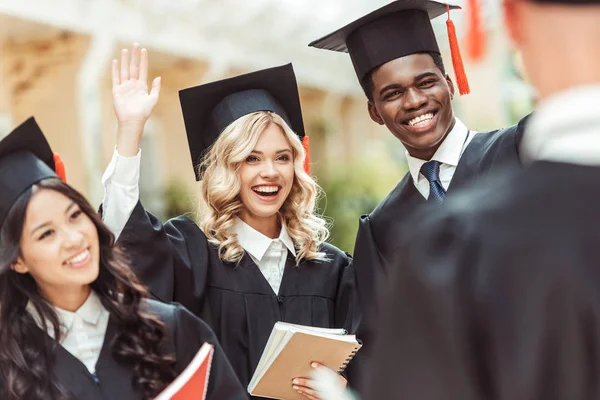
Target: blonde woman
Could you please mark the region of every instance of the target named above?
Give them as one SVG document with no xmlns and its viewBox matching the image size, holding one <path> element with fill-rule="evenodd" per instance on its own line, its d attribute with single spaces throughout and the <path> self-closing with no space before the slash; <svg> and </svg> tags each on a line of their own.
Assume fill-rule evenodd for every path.
<svg viewBox="0 0 600 400">
<path fill-rule="evenodd" d="M 146 117 L 117 115 L 119 122 L 116 152 L 104 178 L 105 191 L 104 218 L 108 225 L 121 234 L 119 242 L 126 247 L 140 278 L 157 298 L 166 302 L 179 302 L 204 319 L 214 330 L 243 386 L 249 383 L 274 325 L 278 321 L 353 331 L 357 317 L 354 313 L 354 272 L 348 255 L 325 242 L 328 232 L 325 222 L 314 213 L 318 186 L 305 170 L 304 132 L 296 81 L 290 64 L 180 91 L 180 97 L 194 169 L 201 186 L 199 225 L 183 216 L 162 223 L 145 210 L 138 200 L 139 143 Z M 138 79 L 136 73 L 147 68 L 146 53 L 134 46 L 132 63 L 124 52 L 120 70 L 114 65 L 114 82 L 115 103 L 119 102 L 121 91 L 132 94 L 138 86 L 140 99 L 148 96 L 145 73 Z M 300 377 L 289 384 L 310 399 L 319 399 L 312 380 Z"/>
</svg>

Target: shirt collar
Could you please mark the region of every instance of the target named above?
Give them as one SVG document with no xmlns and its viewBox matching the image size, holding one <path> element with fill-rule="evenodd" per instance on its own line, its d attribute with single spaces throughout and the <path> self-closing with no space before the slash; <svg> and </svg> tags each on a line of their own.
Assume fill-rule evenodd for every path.
<svg viewBox="0 0 600 400">
<path fill-rule="evenodd" d="M 523 160 L 529 162 L 540 160 L 563 162 L 588 165 L 600 165 L 600 133 L 598 129 L 600 125 L 600 84 L 583 86 L 569 89 L 548 98 L 541 102 L 531 117 L 524 134 L 520 148 L 520 153 Z"/>
<path fill-rule="evenodd" d="M 231 229 L 232 233 L 237 234 L 238 241 L 245 251 L 246 251 L 259 261 L 261 260 L 273 241 L 278 239 L 272 239 L 262 234 L 241 220 L 240 218 L 236 217 Z M 295 257 L 296 254 L 293 242 L 287 231 L 285 224 L 283 222 L 278 240 L 279 239 Z"/>
<path fill-rule="evenodd" d="M 459 161 L 467 138 L 468 130 L 466 126 L 457 118 L 455 118 L 455 124 L 453 128 L 442 142 L 431 159 L 438 161 L 443 164 L 451 165 L 456 167 Z M 420 170 L 423 164 L 428 161 L 413 157 L 406 150 L 406 156 L 409 169 L 414 182 L 418 181 Z"/>
<path fill-rule="evenodd" d="M 80 317 L 85 322 L 92 325 L 97 325 L 103 313 L 107 312 L 96 293 L 92 291 L 87 299 L 81 307 L 76 312 L 71 312 L 57 307 L 53 307 L 57 314 L 61 325 L 61 330 L 64 334 L 71 330 L 75 321 L 76 316 Z M 41 317 L 37 312 L 32 302 L 28 302 L 26 309 L 32 316 L 38 327 L 43 328 Z M 55 337 L 52 326 L 50 322 L 46 321 L 48 333 L 51 337 Z"/>
</svg>

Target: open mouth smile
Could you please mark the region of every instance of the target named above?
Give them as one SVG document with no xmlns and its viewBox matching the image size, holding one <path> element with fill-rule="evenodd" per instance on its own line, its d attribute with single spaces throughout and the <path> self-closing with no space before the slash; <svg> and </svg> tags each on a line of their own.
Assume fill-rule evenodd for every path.
<svg viewBox="0 0 600 400">
<path fill-rule="evenodd" d="M 282 188 L 278 185 L 260 185 L 252 187 L 252 190 L 258 195 L 262 197 L 271 198 L 276 197 L 281 189 Z"/>
<path fill-rule="evenodd" d="M 91 259 L 91 252 L 89 246 L 74 256 L 65 261 L 64 264 L 70 267 L 76 268 L 80 268 L 86 265 Z"/>
<path fill-rule="evenodd" d="M 427 112 L 414 117 L 403 122 L 404 125 L 409 126 L 411 130 L 420 131 L 425 131 L 430 129 L 434 124 L 437 115 L 437 111 L 433 111 L 431 112 Z"/>
</svg>

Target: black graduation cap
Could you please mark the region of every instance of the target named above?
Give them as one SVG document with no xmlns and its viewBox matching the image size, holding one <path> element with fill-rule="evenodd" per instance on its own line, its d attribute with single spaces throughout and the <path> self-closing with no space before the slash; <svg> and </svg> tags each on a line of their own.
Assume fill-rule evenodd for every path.
<svg viewBox="0 0 600 400">
<path fill-rule="evenodd" d="M 438 44 L 430 20 L 454 9 L 460 9 L 460 6 L 429 0 L 396 0 L 387 5 L 376 10 L 321 38 L 311 42 L 308 46 L 339 52 L 348 52 L 350 56 L 358 78 L 362 82 L 363 78 L 372 70 L 392 60 L 412 54 L 423 52 L 434 52 L 440 54 Z M 467 79 L 459 74 L 455 61 L 460 61 L 459 69 L 464 69 L 458 48 L 453 24 L 449 18 L 448 27 L 453 60 L 459 86 L 463 84 L 460 80 Z M 460 93 L 468 93 L 468 82 L 465 87 Z"/>
<path fill-rule="evenodd" d="M 292 64 L 262 70 L 182 90 L 179 94 L 192 161 L 197 180 L 201 179 L 199 166 L 205 153 L 229 124 L 241 117 L 257 111 L 271 111 L 282 117 L 304 144 L 306 144 L 304 127 L 301 110 L 297 83 Z"/>
<path fill-rule="evenodd" d="M 53 177 L 59 177 L 55 171 L 56 167 L 62 164 L 52 151 L 44 135 L 32 116 L 0 141 L 0 227 L 7 214 L 14 203 L 23 192 L 36 183 L 46 178 Z"/>
</svg>

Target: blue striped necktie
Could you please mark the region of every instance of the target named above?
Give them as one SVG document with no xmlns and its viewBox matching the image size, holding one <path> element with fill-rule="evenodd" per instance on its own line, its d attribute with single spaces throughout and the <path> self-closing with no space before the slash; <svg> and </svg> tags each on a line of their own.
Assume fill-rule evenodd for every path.
<svg viewBox="0 0 600 400">
<path fill-rule="evenodd" d="M 429 181 L 430 185 L 430 192 L 429 196 L 427 200 L 429 202 L 442 203 L 445 197 L 446 193 L 439 178 L 440 162 L 431 160 L 423 164 L 420 170 L 421 174 Z"/>
</svg>

